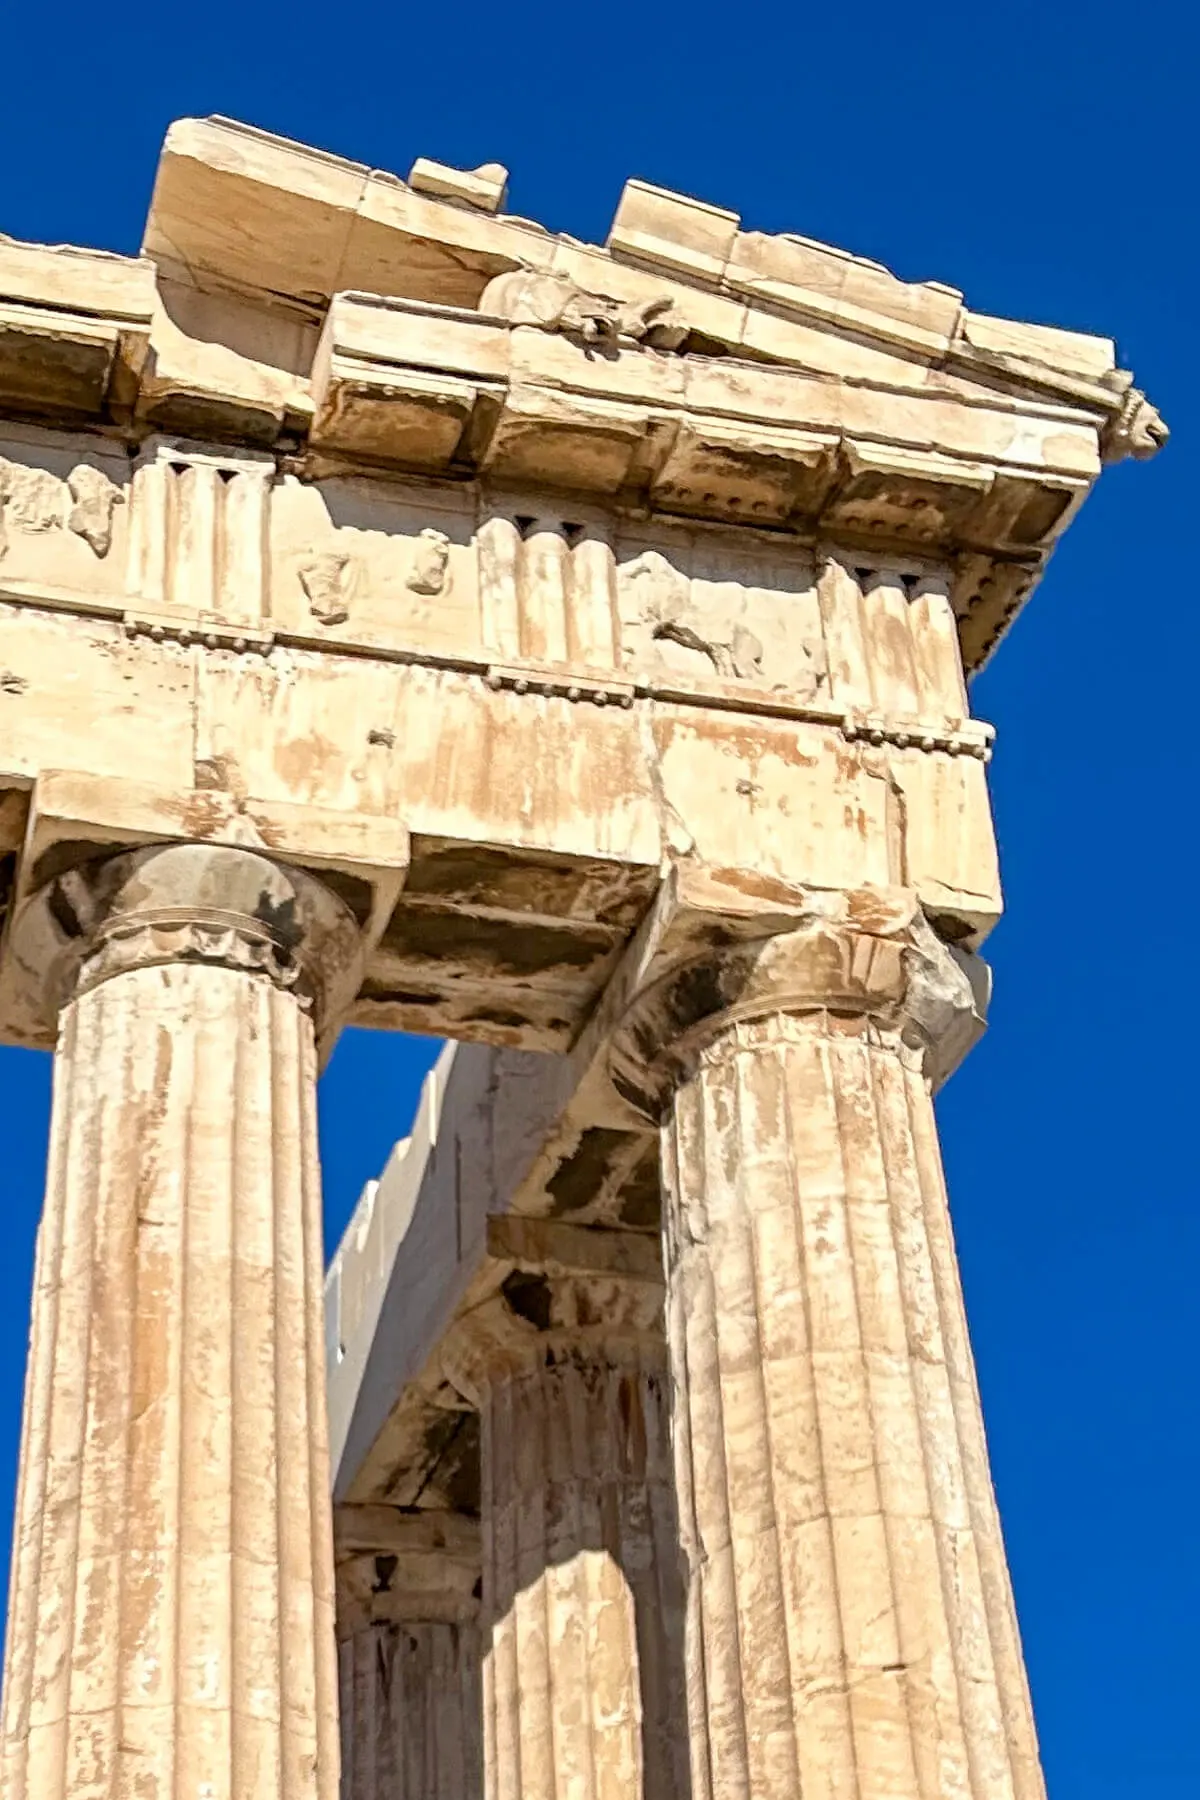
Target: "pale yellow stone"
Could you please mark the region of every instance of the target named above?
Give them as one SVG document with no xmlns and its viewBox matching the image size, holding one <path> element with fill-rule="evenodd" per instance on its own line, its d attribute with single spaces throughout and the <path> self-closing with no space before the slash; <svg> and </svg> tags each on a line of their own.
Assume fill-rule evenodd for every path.
<svg viewBox="0 0 1200 1800">
<path fill-rule="evenodd" d="M 1052 327 L 999 319 L 971 311 L 964 320 L 964 336 L 970 345 L 999 355 L 1016 357 L 1069 371 L 1098 381 L 1115 366 L 1115 347 L 1111 340 Z"/>
<path fill-rule="evenodd" d="M 934 1244 L 945 1242 L 944 1193 L 928 1152 L 933 1139 L 927 1077 L 900 1041 L 829 1021 L 768 1015 L 718 1032 L 673 1101 L 664 1135 L 670 1348 L 686 1392 L 686 1425 L 675 1438 L 685 1540 L 710 1644 L 723 1647 L 702 1675 L 711 1752 L 729 1789 L 755 1795 L 838 1793 L 839 1770 L 855 1769 L 862 1793 L 918 1798 L 935 1771 L 943 1792 L 1031 1796 L 1042 1792 L 1024 1682 L 1011 1657 L 1011 1604 L 1005 1587 L 984 1591 L 974 1544 L 986 1540 L 995 1567 L 999 1531 L 991 1501 L 948 1497 L 978 1422 L 930 1399 L 949 1390 L 941 1337 L 916 1345 L 921 1322 L 941 1321 L 964 1343 L 960 1294 Z M 809 1706 L 814 1688 L 840 1703 L 819 1714 Z M 955 1524 L 938 1530 L 949 1503 Z"/>
<path fill-rule="evenodd" d="M 883 267 L 805 238 L 739 232 L 729 253 L 725 276 L 729 286 L 753 299 L 760 297 L 852 330 L 867 326 L 885 340 L 891 339 L 901 346 L 937 353 L 948 348 L 960 319 L 962 295 L 939 284 L 904 284 Z"/>
<path fill-rule="evenodd" d="M 481 1570 L 478 1522 L 442 1512 L 404 1513 L 388 1505 L 336 1508 L 334 1521 L 343 1797 L 360 1800 L 478 1800 L 482 1793 L 481 1698 L 477 1592 Z"/>
<path fill-rule="evenodd" d="M 22 243 L 0 234 L 0 404 L 20 414 L 74 420 L 99 418 L 107 409 L 127 417 L 147 364 L 155 299 L 156 270 L 148 258 L 131 259 L 99 251 Z"/>
<path fill-rule="evenodd" d="M 738 215 L 635 179 L 625 185 L 607 242 L 613 253 L 711 280 L 720 280 L 739 226 Z"/>
<path fill-rule="evenodd" d="M 610 1360 L 568 1340 L 554 1366 L 479 1372 L 483 1441 L 483 1598 L 485 1791 L 490 1796 L 538 1794 L 561 1800 L 581 1791 L 608 1800 L 630 1793 L 676 1792 L 687 1753 L 682 1732 L 683 1598 L 676 1568 L 655 1553 L 656 1533 L 675 1529 L 667 1450 L 665 1378 L 655 1360 Z"/>
<path fill-rule="evenodd" d="M 309 379 L 319 333 L 313 321 L 301 311 L 202 292 L 187 283 L 161 279 L 150 336 L 153 360 L 142 381 L 139 398 L 139 412 L 162 428 L 180 430 L 188 435 L 272 443 L 283 428 L 311 418 L 312 408 Z"/>
<path fill-rule="evenodd" d="M 508 172 L 502 165 L 494 163 L 484 164 L 473 170 L 458 170 L 422 157 L 414 162 L 408 178 L 409 185 L 417 191 L 452 200 L 458 200 L 489 213 L 497 212 L 504 202 Z"/>
</svg>

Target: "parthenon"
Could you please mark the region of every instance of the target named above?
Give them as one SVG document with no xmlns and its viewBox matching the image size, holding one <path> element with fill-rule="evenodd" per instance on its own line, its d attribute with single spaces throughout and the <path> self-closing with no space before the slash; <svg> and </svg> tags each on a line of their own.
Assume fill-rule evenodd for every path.
<svg viewBox="0 0 1200 1800">
<path fill-rule="evenodd" d="M 1153 455 L 1167 431 L 1105 338 L 973 312 L 959 292 L 631 179 L 601 247 L 505 212 L 507 171 L 417 161 L 403 179 L 219 118 L 178 121 L 165 138 L 140 256 L 0 241 L 0 1040 L 54 1053 L 53 1111 L 35 1277 L 4 1669 L 0 1800 L 546 1800 L 1045 1800 L 1043 1779 L 956 1264 L 933 1099 L 983 1030 L 990 981 L 980 951 L 1002 908 L 986 773 L 993 740 L 967 695 L 1106 462 Z M 447 1037 L 412 1125 L 325 1264 L 316 1119 L 317 1075 L 346 1025 Z"/>
</svg>

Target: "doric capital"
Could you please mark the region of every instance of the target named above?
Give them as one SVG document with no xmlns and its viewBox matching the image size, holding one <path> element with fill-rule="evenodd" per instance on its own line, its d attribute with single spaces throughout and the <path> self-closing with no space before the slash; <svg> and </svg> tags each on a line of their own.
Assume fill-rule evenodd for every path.
<svg viewBox="0 0 1200 1800">
<path fill-rule="evenodd" d="M 311 1005 L 319 1023 L 337 1012 L 354 993 L 361 954 L 358 926 L 342 900 L 312 875 L 251 850 L 197 843 L 182 843 L 141 848 L 73 867 L 56 877 L 29 899 L 15 922 L 12 945 L 17 981 L 31 1013 L 51 1024 L 65 1003 L 114 976 L 139 968 L 184 962 L 220 966 L 262 976 Z"/>
<path fill-rule="evenodd" d="M 649 1118 L 658 1116 L 678 1082 L 687 1077 L 704 1051 L 735 1028 L 780 1015 L 860 1022 L 921 1056 L 927 1073 L 936 1086 L 951 1073 L 983 1029 L 990 972 L 978 957 L 940 940 L 912 896 L 861 892 L 810 895 L 811 912 L 784 931 L 714 949 L 675 964 L 637 996 L 612 1040 L 612 1081 L 624 1099 Z"/>
</svg>

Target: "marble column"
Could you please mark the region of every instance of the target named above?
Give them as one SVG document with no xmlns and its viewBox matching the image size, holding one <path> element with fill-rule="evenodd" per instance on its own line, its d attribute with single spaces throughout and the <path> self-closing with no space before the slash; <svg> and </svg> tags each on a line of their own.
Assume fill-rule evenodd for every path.
<svg viewBox="0 0 1200 1800">
<path fill-rule="evenodd" d="M 395 1528 L 380 1534 L 380 1549 L 338 1559 L 337 1596 L 342 1761 L 341 1800 L 481 1800 L 483 1789 L 481 1684 L 478 1617 L 479 1549 L 477 1522 L 455 1515 L 397 1515 Z M 369 1514 L 393 1509 L 367 1508 Z"/>
<path fill-rule="evenodd" d="M 682 1677 L 683 1594 L 670 1461 L 661 1342 L 626 1343 L 592 1332 L 573 1341 L 561 1333 L 528 1358 L 503 1358 L 481 1382 L 485 1765 L 487 1800 L 628 1800 L 685 1793 L 686 1753 Z"/>
<path fill-rule="evenodd" d="M 184 844 L 127 853 L 68 872 L 33 900 L 17 923 L 13 951 L 59 1017 L 46 1200 L 38 1247 L 7 1640 L 0 1791 L 4 1800 L 257 1800 L 335 1800 L 338 1776 L 332 1546 L 323 1359 L 321 1210 L 316 1136 L 314 1027 L 353 983 L 359 937 L 350 914 L 321 883 L 249 851 Z"/>
<path fill-rule="evenodd" d="M 693 1800 L 1042 1800 L 1044 1791 L 963 1306 L 931 1093 L 972 1039 L 978 1020 L 969 960 L 943 947 L 911 905 L 870 894 L 835 902 L 791 933 L 728 952 L 702 983 L 684 969 L 642 1000 L 624 1051 L 626 1086 L 662 1108 L 665 1232 L 675 1465 L 689 1580 L 687 1665 Z"/>
</svg>

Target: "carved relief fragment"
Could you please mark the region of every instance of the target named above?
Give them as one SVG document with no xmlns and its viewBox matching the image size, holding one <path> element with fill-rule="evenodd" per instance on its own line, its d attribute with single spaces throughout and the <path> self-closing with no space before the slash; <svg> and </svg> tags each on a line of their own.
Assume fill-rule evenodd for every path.
<svg viewBox="0 0 1200 1800">
<path fill-rule="evenodd" d="M 447 590 L 450 540 L 447 534 L 437 529 L 427 527 L 420 531 L 415 547 L 412 564 L 405 583 L 409 590 L 419 595 L 438 596 Z"/>
<path fill-rule="evenodd" d="M 348 551 L 334 549 L 311 553 L 298 567 L 298 575 L 312 614 L 322 625 L 329 626 L 343 624 L 350 618 L 355 601 L 368 591 L 368 578 L 360 560 Z M 450 539 L 447 534 L 434 528 L 425 528 L 418 535 L 404 585 L 409 592 L 424 597 L 438 597 L 449 590 Z"/>
<path fill-rule="evenodd" d="M 1144 460 L 1154 455 L 1167 441 L 1169 431 L 1158 410 L 1138 388 L 1128 386 L 1119 415 L 1111 422 L 1102 439 L 1102 452 L 1105 463 L 1112 463 L 1131 457 L 1137 460 Z"/>
<path fill-rule="evenodd" d="M 123 492 L 102 472 L 90 465 L 80 464 L 70 474 L 67 484 L 72 504 L 67 520 L 68 528 L 84 539 L 99 558 L 107 555 L 112 543 L 113 515 L 116 505 L 124 500 Z"/>
<path fill-rule="evenodd" d="M 46 470 L 5 460 L 0 465 L 0 493 L 4 498 L 10 523 L 26 531 L 37 532 L 53 529 L 62 523 L 62 483 Z"/>
<path fill-rule="evenodd" d="M 520 269 L 496 277 L 485 287 L 478 310 L 501 317 L 513 326 L 520 325 L 581 337 L 585 343 L 616 346 L 622 338 L 663 350 L 679 350 L 689 329 L 675 308 L 672 296 L 664 295 L 641 301 L 621 301 L 609 296 L 588 292 L 566 277 Z"/>
<path fill-rule="evenodd" d="M 777 598 L 754 584 L 754 571 L 747 568 L 745 582 L 716 579 L 696 580 L 659 551 L 646 548 L 620 568 L 622 655 L 627 663 L 650 672 L 670 670 L 700 681 L 740 682 L 789 692 L 801 700 L 814 699 L 823 679 L 823 657 L 809 640 L 812 627 L 786 612 L 789 597 L 782 591 Z M 777 640 L 769 654 L 768 640 Z M 774 604 L 775 618 L 766 610 Z"/>
<path fill-rule="evenodd" d="M 353 643 L 436 651 L 468 651 L 480 641 L 475 562 L 470 546 L 475 509 L 474 496 L 432 497 L 424 489 L 414 492 L 398 482 L 336 476 L 309 483 L 287 474 L 272 489 L 270 516 L 270 613 L 278 631 L 311 631 L 313 619 Z"/>
<path fill-rule="evenodd" d="M 662 666 L 679 666 L 679 660 L 664 653 L 662 647 L 669 644 L 705 658 L 720 678 L 752 680 L 761 677 L 762 645 L 752 632 L 739 623 L 729 623 L 727 641 L 718 636 L 712 622 L 703 620 L 692 604 L 690 584 L 658 551 L 644 551 L 626 568 L 625 577 L 635 596 L 634 634 L 648 632 L 650 644 Z M 636 656 L 639 650 L 636 641 L 625 646 Z"/>
<path fill-rule="evenodd" d="M 9 533 L 15 529 L 31 533 L 40 533 L 55 529 L 62 524 L 62 483 L 48 471 L 0 458 L 0 556 L 9 548 Z"/>
<path fill-rule="evenodd" d="M 0 558 L 10 547 L 10 533 L 42 534 L 67 529 L 84 539 L 98 557 L 104 557 L 111 546 L 113 510 L 125 498 L 120 488 L 100 470 L 89 464 L 77 464 L 65 481 L 47 469 L 0 457 Z"/>
<path fill-rule="evenodd" d="M 346 551 L 317 552 L 299 565 L 298 575 L 313 615 L 322 625 L 331 626 L 343 623 L 349 618 L 353 600 L 360 584 L 360 570 L 357 561 Z"/>
</svg>

